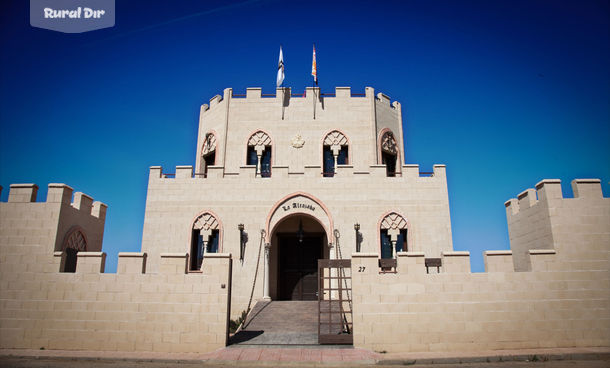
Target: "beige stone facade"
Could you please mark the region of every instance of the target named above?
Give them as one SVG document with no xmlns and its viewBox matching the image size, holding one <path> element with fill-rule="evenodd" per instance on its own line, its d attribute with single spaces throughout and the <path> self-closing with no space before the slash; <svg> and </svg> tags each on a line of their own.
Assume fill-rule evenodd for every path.
<svg viewBox="0 0 610 368">
<path fill-rule="evenodd" d="M 0 203 L 0 348 L 27 348 L 40 349 L 156 351 L 177 352 L 210 351 L 226 344 L 228 299 L 230 284 L 230 255 L 216 254 L 207 256 L 202 274 L 185 274 L 187 254 L 160 254 L 160 273 L 145 273 L 146 254 L 141 253 L 120 253 L 117 274 L 104 273 L 105 253 L 101 252 L 106 206 L 100 202 L 93 202 L 90 196 L 77 192 L 71 204 L 72 188 L 62 184 L 50 184 L 46 202 L 36 202 L 37 185 L 29 184 L 11 185 L 8 203 Z M 80 233 L 85 240 L 78 252 L 75 272 L 65 272 L 66 251 L 71 245 L 71 234 Z"/>
<path fill-rule="evenodd" d="M 226 345 L 229 320 L 260 299 L 317 299 L 317 269 L 311 263 L 320 259 L 351 259 L 351 294 L 354 346 L 387 351 L 423 351 L 582 346 L 610 346 L 610 199 L 603 198 L 599 180 L 581 179 L 572 182 L 574 198 L 563 198 L 559 180 L 544 180 L 505 203 L 512 251 L 486 251 L 484 273 L 470 273 L 469 252 L 453 251 L 445 165 L 435 165 L 432 173 L 420 173 L 418 165 L 404 163 L 401 105 L 369 87 L 361 94 L 337 87 L 334 94 L 321 95 L 318 88 L 308 88 L 305 96 L 291 96 L 290 89 L 280 89 L 272 96 L 263 95 L 260 88 L 250 88 L 241 96 L 228 89 L 201 108 L 195 166 L 178 166 L 171 174 L 156 165 L 150 168 L 141 253 L 119 253 L 117 274 L 104 274 L 105 256 L 101 248 L 107 206 L 63 184 L 50 184 L 46 202 L 36 202 L 37 185 L 30 184 L 11 185 L 8 203 L 0 203 L 0 348 L 90 349 L 140 351 L 207 352 Z M 379 258 L 395 259 L 395 266 L 380 267 Z"/>
<path fill-rule="evenodd" d="M 200 215 L 207 212 L 215 216 L 220 225 L 219 251 L 236 255 L 240 253 L 240 233 L 237 225 L 242 223 L 248 235 L 244 260 L 234 265 L 233 274 L 232 310 L 235 316 L 247 308 L 257 265 L 261 271 L 257 274 L 255 298 L 264 298 L 265 275 L 268 271 L 269 298 L 278 298 L 279 251 L 276 232 L 297 232 L 298 223 L 283 223 L 281 228 L 275 228 L 283 220 L 293 216 L 312 217 L 324 228 L 323 258 L 349 258 L 356 245 L 354 224 L 359 223 L 363 252 L 380 252 L 379 234 L 383 218 L 392 212 L 400 215 L 407 229 L 408 251 L 424 252 L 428 257 L 440 257 L 441 252 L 452 250 L 452 242 L 445 165 L 435 165 L 433 174 L 420 174 L 418 165 L 401 165 L 403 156 L 401 105 L 397 102 L 391 103 L 388 97 L 369 88 L 362 95 L 352 95 L 350 88 L 337 88 L 333 96 L 319 96 L 319 88 L 307 88 L 306 97 L 290 97 L 290 90 L 279 89 L 274 97 L 262 97 L 260 88 L 248 88 L 246 95 L 233 95 L 232 89 L 225 89 L 223 97 L 217 96 L 201 108 L 196 169 L 189 166 L 176 167 L 175 177 L 165 175 L 160 167 L 152 167 L 150 172 L 143 237 L 142 251 L 149 255 L 148 268 L 154 272 L 158 269 L 158 254 L 165 252 L 191 252 L 194 224 Z M 256 165 L 247 165 L 248 148 L 257 142 L 271 150 L 271 167 L 269 177 L 261 175 Z M 324 176 L 323 153 L 324 145 L 332 147 L 334 143 L 348 151 L 347 165 L 338 164 L 332 177 Z M 396 173 L 388 176 L 382 163 L 382 150 L 395 151 Z M 269 271 L 265 270 L 264 258 L 257 257 L 261 243 L 269 243 Z M 204 156 L 214 151 L 215 161 L 206 170 Z M 292 208 L 294 203 L 311 207 Z M 266 232 L 261 242 L 261 229 Z"/>
<path fill-rule="evenodd" d="M 363 272 L 355 272 L 353 281 L 355 345 L 377 350 L 395 351 L 451 351 L 588 346 L 610 346 L 610 199 L 602 197 L 600 180 L 573 180 L 574 198 L 563 198 L 559 180 L 544 180 L 536 185 L 536 190 L 529 190 L 506 203 L 512 251 L 485 251 L 486 273 L 471 273 L 467 255 L 443 254 L 443 273 L 427 275 L 419 254 L 399 253 L 397 273 L 378 273 L 377 254 L 352 254 L 352 270 L 365 268 Z"/>
</svg>

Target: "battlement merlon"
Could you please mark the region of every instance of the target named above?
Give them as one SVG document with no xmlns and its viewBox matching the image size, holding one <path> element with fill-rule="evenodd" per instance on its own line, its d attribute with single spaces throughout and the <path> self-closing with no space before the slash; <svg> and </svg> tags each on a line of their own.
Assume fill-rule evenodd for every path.
<svg viewBox="0 0 610 368">
<path fill-rule="evenodd" d="M 564 199 L 562 192 L 561 183 L 560 179 L 543 179 L 535 185 L 535 190 L 531 188 L 524 191 L 519 194 L 516 199 L 512 198 L 505 202 L 507 216 L 515 215 L 521 211 L 535 206 L 540 202 L 546 202 Z M 590 198 L 601 199 L 603 196 L 600 179 L 574 179 L 571 183 L 574 198 Z"/>
<path fill-rule="evenodd" d="M 251 179 L 255 177 L 256 166 L 241 166 L 238 172 L 225 172 L 224 167 L 220 165 L 208 166 L 208 172 L 204 177 L 194 172 L 193 166 L 189 165 L 177 165 L 174 173 L 164 173 L 162 166 L 149 166 L 149 183 L 154 180 L 165 179 L 186 179 L 212 181 L 216 179 L 223 179 L 227 177 L 234 179 L 241 177 Z M 446 164 L 433 164 L 433 172 L 421 172 L 418 164 L 407 164 L 403 166 L 403 171 L 401 176 L 393 177 L 393 180 L 412 180 L 418 178 L 425 180 L 439 180 L 446 184 Z M 308 177 L 318 176 L 322 176 L 322 169 L 320 165 L 305 165 L 306 171 L 302 172 L 291 172 L 288 166 L 273 165 L 274 177 L 283 177 L 282 172 L 286 178 L 294 175 L 300 178 L 304 175 Z M 337 169 L 339 174 L 360 176 L 365 175 L 371 175 L 371 177 L 385 177 L 385 165 L 370 165 L 368 171 L 354 171 L 353 166 L 349 165 L 339 165 Z"/>
<path fill-rule="evenodd" d="M 572 191 L 573 189 L 574 198 L 603 198 L 603 196 L 600 179 L 574 179 L 571 183 Z"/>
<path fill-rule="evenodd" d="M 365 100 L 373 96 L 378 103 L 385 105 L 391 108 L 400 110 L 400 103 L 396 101 L 391 102 L 390 97 L 382 93 L 378 93 L 374 95 L 374 89 L 371 87 L 365 87 L 365 93 L 352 94 L 351 87 L 335 87 L 334 97 L 332 94 L 321 94 L 320 87 L 306 87 L 304 95 L 293 95 L 290 87 L 280 87 L 276 88 L 275 95 L 270 94 L 266 95 L 262 93 L 262 87 L 248 87 L 245 94 L 234 94 L 232 88 L 226 88 L 221 96 L 220 94 L 214 96 L 210 99 L 208 104 L 202 104 L 200 108 L 200 114 L 202 115 L 210 111 L 220 104 L 224 101 L 234 98 L 250 100 L 275 99 L 280 103 L 294 99 L 298 100 L 302 99 L 305 100 L 312 99 L 315 95 L 319 98 L 335 98 L 339 99 L 352 98 L 359 98 Z"/>
<path fill-rule="evenodd" d="M 76 209 L 87 213 L 94 217 L 105 220 L 107 205 L 98 201 L 93 201 L 93 198 L 81 192 L 74 193 L 74 202 L 72 202 L 73 188 L 63 183 L 49 183 L 46 203 L 58 203 L 66 205 L 70 205 Z M 25 184 L 11 184 L 10 187 L 8 202 L 13 203 L 36 203 L 39 186 L 30 182 Z"/>
<path fill-rule="evenodd" d="M 11 184 L 9 191 L 8 202 L 18 202 L 22 203 L 31 202 L 36 202 L 37 194 L 39 188 L 36 184 L 30 183 L 23 183 L 19 184 Z"/>
<path fill-rule="evenodd" d="M 522 210 L 536 206 L 539 202 L 546 202 L 550 199 L 562 199 L 563 197 L 561 187 L 561 181 L 558 179 L 543 179 L 535 185 L 535 189 L 529 188 L 519 194 L 516 198 L 512 198 L 505 202 L 506 212 L 507 218 L 518 213 Z"/>
</svg>

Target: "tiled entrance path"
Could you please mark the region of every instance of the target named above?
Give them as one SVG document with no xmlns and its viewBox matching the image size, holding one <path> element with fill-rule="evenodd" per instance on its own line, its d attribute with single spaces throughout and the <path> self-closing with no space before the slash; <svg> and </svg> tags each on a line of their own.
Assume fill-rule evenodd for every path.
<svg viewBox="0 0 610 368">
<path fill-rule="evenodd" d="M 380 355 L 364 349 L 355 349 L 351 346 L 331 345 L 318 345 L 318 301 L 259 301 L 252 310 L 244 328 L 231 338 L 231 346 L 206 355 L 207 359 L 214 361 L 262 361 L 305 362 L 354 362 L 373 363 Z"/>
<path fill-rule="evenodd" d="M 288 346 L 283 347 L 263 346 L 262 345 L 256 346 L 251 345 L 247 347 L 234 346 L 219 350 L 205 355 L 204 359 L 211 361 L 229 361 L 290 362 L 302 362 L 321 363 L 330 362 L 336 363 L 343 362 L 350 362 L 362 364 L 374 364 L 382 355 L 364 349 L 352 348 L 351 346 L 342 348 L 318 346 L 288 347 Z"/>
<path fill-rule="evenodd" d="M 236 348 L 265 345 L 297 345 L 302 346 L 317 345 L 318 321 L 318 301 L 259 301 L 252 310 L 243 329 L 231 338 L 231 348 Z"/>
</svg>

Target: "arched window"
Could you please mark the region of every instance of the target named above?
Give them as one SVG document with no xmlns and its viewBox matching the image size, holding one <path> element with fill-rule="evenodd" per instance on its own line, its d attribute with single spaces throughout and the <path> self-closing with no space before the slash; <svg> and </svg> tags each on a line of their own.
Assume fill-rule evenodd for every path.
<svg viewBox="0 0 610 368">
<path fill-rule="evenodd" d="M 396 142 L 395 138 L 393 134 L 390 130 L 386 130 L 382 135 L 380 141 L 381 163 L 386 165 L 386 174 L 388 177 L 392 177 L 396 176 L 397 172 L 397 168 L 398 146 Z"/>
<path fill-rule="evenodd" d="M 192 236 L 189 269 L 192 271 L 200 270 L 204 257 L 206 253 L 216 253 L 219 251 L 220 243 L 220 235 L 221 227 L 216 217 L 209 212 L 204 212 L 195 219 L 192 229 Z"/>
<path fill-rule="evenodd" d="M 396 258 L 396 252 L 404 251 L 408 251 L 408 244 L 407 240 L 408 230 L 408 224 L 405 218 L 396 212 L 391 212 L 382 219 L 380 226 L 380 242 L 381 258 Z"/>
<path fill-rule="evenodd" d="M 76 271 L 77 257 L 77 253 L 80 251 L 87 251 L 87 244 L 86 237 L 80 229 L 72 230 L 66 237 L 62 249 L 65 253 L 65 257 L 63 261 L 61 272 L 70 272 L 72 273 Z"/>
<path fill-rule="evenodd" d="M 349 142 L 346 136 L 342 133 L 336 130 L 334 130 L 326 135 L 323 142 L 323 175 L 327 177 L 331 177 L 335 175 L 337 165 L 345 165 L 349 163 Z"/>
<path fill-rule="evenodd" d="M 268 134 L 262 131 L 258 131 L 251 135 L 248 141 L 246 164 L 249 165 L 256 165 L 257 169 L 256 174 L 262 177 L 271 177 L 272 151 L 272 141 Z"/>
<path fill-rule="evenodd" d="M 208 167 L 215 165 L 216 151 L 216 138 L 215 134 L 211 133 L 207 133 L 204 142 L 202 150 L 202 173 L 204 177 L 207 177 Z"/>
</svg>

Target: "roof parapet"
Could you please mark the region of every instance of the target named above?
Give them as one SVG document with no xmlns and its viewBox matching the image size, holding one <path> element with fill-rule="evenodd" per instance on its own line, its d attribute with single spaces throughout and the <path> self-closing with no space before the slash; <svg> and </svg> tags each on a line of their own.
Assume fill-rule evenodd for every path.
<svg viewBox="0 0 610 368">
<path fill-rule="evenodd" d="M 524 209 L 529 208 L 533 206 L 538 202 L 536 190 L 532 188 L 528 188 L 517 196 L 519 209 Z"/>
<path fill-rule="evenodd" d="M 537 192 L 539 200 L 558 199 L 562 199 L 563 197 L 561 187 L 561 179 L 543 179 L 535 185 Z"/>
<path fill-rule="evenodd" d="M 603 198 L 603 196 L 600 179 L 574 179 L 571 183 L 572 188 L 574 196 L 574 198 Z"/>
<path fill-rule="evenodd" d="M 246 99 L 260 99 L 262 96 L 262 88 L 258 87 L 255 87 L 251 88 L 247 88 L 246 93 Z"/>
<path fill-rule="evenodd" d="M 390 106 L 390 97 L 386 95 L 383 93 L 379 92 L 378 94 L 377 92 L 377 99 L 383 103 L 384 104 Z"/>
<path fill-rule="evenodd" d="M 216 95 L 210 99 L 209 103 L 209 107 L 212 108 L 217 105 L 222 101 L 222 97 L 220 95 Z"/>
<path fill-rule="evenodd" d="M 335 96 L 338 98 L 347 98 L 351 97 L 351 87 L 335 87 Z"/>
<path fill-rule="evenodd" d="M 30 183 L 25 183 L 21 184 L 10 184 L 8 202 L 18 202 L 22 203 L 31 202 L 36 202 L 37 194 L 39 188 L 36 184 Z"/>
</svg>

